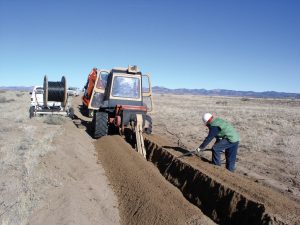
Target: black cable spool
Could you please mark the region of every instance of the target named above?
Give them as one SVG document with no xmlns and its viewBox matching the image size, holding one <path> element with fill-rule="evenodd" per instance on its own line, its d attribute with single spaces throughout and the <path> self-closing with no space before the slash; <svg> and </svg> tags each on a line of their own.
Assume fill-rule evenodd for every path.
<svg viewBox="0 0 300 225">
<path fill-rule="evenodd" d="M 66 89 L 67 83 L 65 77 L 63 76 L 60 82 L 58 81 L 49 81 L 48 83 L 48 79 L 46 75 L 44 78 L 44 106 L 47 107 L 47 102 L 50 101 L 61 102 L 63 107 L 66 106 L 67 98 L 67 87 Z"/>
</svg>

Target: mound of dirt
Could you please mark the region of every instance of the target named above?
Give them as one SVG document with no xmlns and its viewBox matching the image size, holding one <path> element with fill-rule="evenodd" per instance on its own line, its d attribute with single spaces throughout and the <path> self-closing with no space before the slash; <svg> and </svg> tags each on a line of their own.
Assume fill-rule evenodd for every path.
<svg viewBox="0 0 300 225">
<path fill-rule="evenodd" d="M 161 176 L 157 168 L 147 161 L 140 155 L 132 149 L 130 145 L 123 140 L 120 136 L 107 136 L 98 140 L 95 144 L 98 151 L 98 158 L 103 166 L 117 196 L 119 201 L 119 207 L 121 218 L 123 224 L 142 224 L 146 225 L 163 224 L 214 224 L 211 220 L 202 213 L 200 209 L 188 202 L 183 196 L 181 192 Z"/>
<path fill-rule="evenodd" d="M 29 224 L 104 224 L 106 225 L 119 224 L 119 216 L 117 206 L 117 199 L 115 195 L 112 191 L 109 185 L 103 169 L 100 164 L 97 164 L 97 159 L 95 150 L 92 141 L 86 133 L 81 129 L 76 128 L 72 121 L 68 120 L 64 125 L 64 132 L 54 140 L 55 151 L 44 156 L 41 160 L 41 164 L 40 168 L 43 168 L 43 178 L 49 178 L 56 181 L 55 186 L 44 191 L 44 200 L 40 203 L 38 208 L 32 213 Z"/>
</svg>

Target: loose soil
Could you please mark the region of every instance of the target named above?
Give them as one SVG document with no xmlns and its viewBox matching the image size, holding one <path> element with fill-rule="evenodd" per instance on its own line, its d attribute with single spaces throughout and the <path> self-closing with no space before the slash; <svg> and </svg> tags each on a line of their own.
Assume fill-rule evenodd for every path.
<svg viewBox="0 0 300 225">
<path fill-rule="evenodd" d="M 0 224 L 4 225 L 63 224 L 99 224 L 108 225 L 119 224 L 119 216 L 117 199 L 110 186 L 102 166 L 97 163 L 96 152 L 91 137 L 82 129 L 77 129 L 72 120 L 62 116 L 48 116 L 29 118 L 30 94 L 25 92 L 1 91 L 0 96 L 3 101 L 0 106 Z"/>
<path fill-rule="evenodd" d="M 41 164 L 45 171 L 44 177 L 50 172 L 56 181 L 56 185 L 45 193 L 45 197 L 44 201 L 40 203 L 38 208 L 33 212 L 30 218 L 29 223 L 33 225 L 46 224 L 101 224 L 105 225 L 110 224 L 119 224 L 119 216 L 117 199 L 111 188 L 104 171 L 101 165 L 97 163 L 96 153 L 93 145 L 87 134 L 82 130 L 76 128 L 71 120 L 64 124 L 65 131 L 58 137 L 54 141 L 57 150 L 48 154 L 42 159 Z"/>
<path fill-rule="evenodd" d="M 176 187 L 180 189 L 184 196 L 191 202 L 196 205 L 207 215 L 219 224 L 235 224 L 239 225 L 244 224 L 297 224 L 300 220 L 300 205 L 278 192 L 253 181 L 238 174 L 232 173 L 223 168 L 211 165 L 206 159 L 192 154 L 184 157 L 181 156 L 188 151 L 178 147 L 173 147 L 171 142 L 158 135 L 146 135 L 145 145 L 147 150 L 147 159 L 155 164 L 163 176 Z"/>
<path fill-rule="evenodd" d="M 96 147 L 98 151 L 98 157 L 105 169 L 107 175 L 113 186 L 113 189 L 118 197 L 121 216 L 122 224 L 139 224 L 150 225 L 159 224 L 163 225 L 168 224 L 214 224 L 211 220 L 204 215 L 198 208 L 187 201 L 179 190 L 167 181 L 159 172 L 156 167 L 132 149 L 131 145 L 125 142 L 123 138 L 119 136 L 107 136 L 100 139 L 96 142 Z"/>
</svg>

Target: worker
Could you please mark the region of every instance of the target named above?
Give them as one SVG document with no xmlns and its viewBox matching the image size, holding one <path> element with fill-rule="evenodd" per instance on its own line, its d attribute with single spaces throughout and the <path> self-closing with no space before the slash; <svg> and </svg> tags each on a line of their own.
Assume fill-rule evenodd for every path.
<svg viewBox="0 0 300 225">
<path fill-rule="evenodd" d="M 209 129 L 208 135 L 200 146 L 195 151 L 199 153 L 204 150 L 209 143 L 215 138 L 217 139 L 212 148 L 212 164 L 220 166 L 221 164 L 221 154 L 225 149 L 226 167 L 229 171 L 234 172 L 235 168 L 236 157 L 239 145 L 240 137 L 238 133 L 230 123 L 222 119 L 218 118 L 214 118 L 211 113 L 205 113 L 202 118 L 203 122 Z"/>
</svg>

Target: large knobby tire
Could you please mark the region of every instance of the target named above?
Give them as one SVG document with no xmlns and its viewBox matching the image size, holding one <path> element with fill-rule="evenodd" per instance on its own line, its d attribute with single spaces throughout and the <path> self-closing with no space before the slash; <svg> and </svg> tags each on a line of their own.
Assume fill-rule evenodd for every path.
<svg viewBox="0 0 300 225">
<path fill-rule="evenodd" d="M 104 112 L 94 112 L 93 121 L 92 120 L 93 132 L 93 137 L 96 138 L 100 138 L 107 135 L 108 133 L 108 113 Z"/>
</svg>

